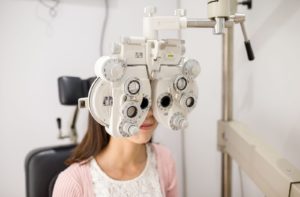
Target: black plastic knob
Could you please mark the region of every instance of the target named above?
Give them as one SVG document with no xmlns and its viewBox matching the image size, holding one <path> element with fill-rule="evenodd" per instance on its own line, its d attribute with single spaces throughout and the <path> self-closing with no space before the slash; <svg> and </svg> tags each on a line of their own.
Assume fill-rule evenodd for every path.
<svg viewBox="0 0 300 197">
<path fill-rule="evenodd" d="M 253 61 L 255 58 L 251 45 L 250 40 L 244 42 L 245 44 L 246 49 L 247 53 L 247 54 L 249 61 Z"/>
<path fill-rule="evenodd" d="M 58 118 L 56 119 L 57 123 L 58 129 L 61 129 L 61 118 Z"/>
<path fill-rule="evenodd" d="M 252 9 L 252 0 L 244 0 L 244 1 L 237 3 L 241 5 L 247 6 L 247 9 Z"/>
</svg>

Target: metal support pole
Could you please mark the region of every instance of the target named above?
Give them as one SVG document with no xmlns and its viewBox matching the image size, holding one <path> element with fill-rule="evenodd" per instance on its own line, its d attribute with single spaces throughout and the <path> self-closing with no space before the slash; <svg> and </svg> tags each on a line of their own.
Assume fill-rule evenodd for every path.
<svg viewBox="0 0 300 197">
<path fill-rule="evenodd" d="M 234 36 L 234 20 L 240 19 L 241 21 L 245 18 L 240 17 L 238 18 L 233 18 L 233 20 L 229 20 L 225 22 L 225 31 L 222 35 L 222 42 L 223 56 L 222 60 L 223 64 L 222 75 L 222 121 L 233 121 L 233 51 L 233 46 L 234 42 L 233 38 Z M 222 169 L 221 176 L 222 174 L 221 185 L 221 193 L 222 197 L 231 197 L 232 173 L 232 161 L 230 155 L 225 152 L 222 152 L 221 171 Z M 216 22 L 212 20 L 202 19 L 188 19 L 187 24 L 187 28 L 212 28 L 215 26 Z"/>
<path fill-rule="evenodd" d="M 223 53 L 223 59 L 222 82 L 222 121 L 231 121 L 233 118 L 233 45 L 234 39 L 233 41 L 234 27 L 227 27 L 224 34 L 222 35 Z M 231 157 L 226 153 L 222 151 L 222 159 L 221 163 L 222 173 L 221 187 L 222 197 L 231 197 L 232 174 L 232 164 Z"/>
</svg>

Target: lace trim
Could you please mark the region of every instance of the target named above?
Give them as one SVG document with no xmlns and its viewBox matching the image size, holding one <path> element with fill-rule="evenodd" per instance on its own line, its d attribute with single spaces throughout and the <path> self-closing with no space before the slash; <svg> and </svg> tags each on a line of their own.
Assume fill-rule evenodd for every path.
<svg viewBox="0 0 300 197">
<path fill-rule="evenodd" d="M 93 158 L 90 163 L 90 167 L 94 192 L 96 197 L 118 197 L 122 196 L 135 197 L 162 197 L 162 192 L 160 187 L 159 178 L 156 166 L 156 159 L 152 149 L 147 143 L 146 147 L 147 153 L 147 160 L 146 165 L 140 175 L 132 179 L 128 180 L 116 180 L 108 176 L 101 168 L 97 163 L 95 159 Z"/>
</svg>

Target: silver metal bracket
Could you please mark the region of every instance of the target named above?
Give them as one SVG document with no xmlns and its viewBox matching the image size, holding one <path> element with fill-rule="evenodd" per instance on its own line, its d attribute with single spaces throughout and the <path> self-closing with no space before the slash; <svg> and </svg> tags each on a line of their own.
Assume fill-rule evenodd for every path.
<svg viewBox="0 0 300 197">
<path fill-rule="evenodd" d="M 220 152 L 225 153 L 226 145 L 226 140 L 227 142 L 225 130 L 226 124 L 229 122 L 225 121 L 219 120 L 217 124 L 217 148 Z"/>
</svg>

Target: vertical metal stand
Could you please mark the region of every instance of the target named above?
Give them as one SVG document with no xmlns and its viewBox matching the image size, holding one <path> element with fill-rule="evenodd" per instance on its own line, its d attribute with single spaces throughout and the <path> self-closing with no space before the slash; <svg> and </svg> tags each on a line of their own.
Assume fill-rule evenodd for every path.
<svg viewBox="0 0 300 197">
<path fill-rule="evenodd" d="M 234 39 L 233 41 L 234 27 L 232 26 L 226 28 L 224 34 L 222 35 L 223 45 L 223 58 L 222 81 L 222 121 L 231 121 L 233 118 L 233 45 Z M 232 161 L 230 156 L 226 153 L 222 151 L 222 157 L 221 166 L 222 170 L 221 174 L 222 174 L 221 186 L 222 197 L 231 197 L 232 174 Z"/>
<path fill-rule="evenodd" d="M 223 51 L 223 56 L 222 60 L 223 64 L 222 75 L 222 121 L 229 121 L 233 120 L 233 51 L 233 45 L 234 39 L 233 41 L 234 33 L 234 22 L 228 20 L 225 24 L 225 31 L 222 35 L 222 39 L 223 41 L 222 45 Z M 226 152 L 222 152 L 221 171 L 222 176 L 221 185 L 221 193 L 222 197 L 231 197 L 232 173 L 232 165 L 231 158 Z M 187 28 L 215 28 L 216 22 L 212 20 L 202 19 L 189 19 L 187 23 Z"/>
</svg>

